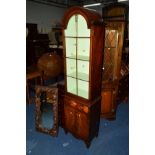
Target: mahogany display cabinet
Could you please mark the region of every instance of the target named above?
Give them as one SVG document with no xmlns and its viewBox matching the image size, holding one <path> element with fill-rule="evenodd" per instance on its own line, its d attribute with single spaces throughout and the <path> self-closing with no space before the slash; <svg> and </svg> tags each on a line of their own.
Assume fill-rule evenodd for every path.
<svg viewBox="0 0 155 155">
<path fill-rule="evenodd" d="M 105 37 L 104 56 L 103 63 L 102 90 L 101 95 L 102 93 L 101 112 L 101 116 L 104 118 L 111 119 L 115 119 L 115 116 L 117 107 L 118 87 L 119 87 L 120 75 L 121 64 L 122 54 L 124 43 L 124 34 L 127 21 L 127 16 L 128 8 L 126 5 L 122 4 L 115 3 L 104 7 L 103 9 L 103 13 L 102 14 L 105 25 Z"/>
<path fill-rule="evenodd" d="M 95 11 L 91 11 L 87 9 L 79 7 L 72 7 L 65 12 L 62 22 L 63 24 L 63 37 L 64 59 L 64 77 L 65 81 L 64 104 L 64 118 L 63 125 L 66 132 L 70 132 L 77 138 L 81 139 L 85 142 L 87 147 L 89 147 L 92 139 L 96 136 L 97 138 L 98 134 L 100 121 L 101 99 L 101 89 L 102 73 L 102 69 L 104 42 L 104 26 L 102 18 L 100 14 Z"/>
</svg>

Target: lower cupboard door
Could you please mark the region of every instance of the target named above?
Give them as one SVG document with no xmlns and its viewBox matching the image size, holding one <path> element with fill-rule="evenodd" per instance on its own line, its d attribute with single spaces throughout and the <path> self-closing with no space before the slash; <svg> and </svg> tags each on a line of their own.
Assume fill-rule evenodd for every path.
<svg viewBox="0 0 155 155">
<path fill-rule="evenodd" d="M 66 105 L 65 106 L 64 110 L 65 112 L 65 126 L 69 131 L 74 133 L 75 131 L 75 112 L 73 111 L 76 111 L 72 108 Z"/>
<path fill-rule="evenodd" d="M 110 90 L 108 91 L 103 91 L 102 93 L 101 108 L 101 114 L 103 114 L 110 113 L 112 108 L 112 91 Z"/>
<path fill-rule="evenodd" d="M 77 121 L 76 125 L 77 131 L 77 135 L 83 139 L 87 139 L 89 134 L 89 125 L 87 115 L 83 113 L 78 112 L 76 113 Z"/>
</svg>

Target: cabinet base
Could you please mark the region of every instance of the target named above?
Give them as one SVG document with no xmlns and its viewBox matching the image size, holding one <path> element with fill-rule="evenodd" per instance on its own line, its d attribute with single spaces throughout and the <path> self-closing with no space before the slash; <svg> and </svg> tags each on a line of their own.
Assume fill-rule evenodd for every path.
<svg viewBox="0 0 155 155">
<path fill-rule="evenodd" d="M 89 146 L 90 148 L 91 143 L 92 142 L 85 141 L 85 144 L 88 150 Z"/>
<path fill-rule="evenodd" d="M 101 114 L 100 117 L 103 118 L 104 118 L 108 120 L 115 120 L 116 118 L 116 112 L 114 112 L 112 113 Z"/>
</svg>

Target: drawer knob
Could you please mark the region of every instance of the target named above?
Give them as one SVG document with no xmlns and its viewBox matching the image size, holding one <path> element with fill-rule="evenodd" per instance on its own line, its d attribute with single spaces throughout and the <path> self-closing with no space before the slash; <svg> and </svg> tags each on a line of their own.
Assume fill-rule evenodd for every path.
<svg viewBox="0 0 155 155">
<path fill-rule="evenodd" d="M 88 107 L 86 106 L 84 106 L 83 109 L 84 112 L 87 113 L 88 113 Z"/>
</svg>

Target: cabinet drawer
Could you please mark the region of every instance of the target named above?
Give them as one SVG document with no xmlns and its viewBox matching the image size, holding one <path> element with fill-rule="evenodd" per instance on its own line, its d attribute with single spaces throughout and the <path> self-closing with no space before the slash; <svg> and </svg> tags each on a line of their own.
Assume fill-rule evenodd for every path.
<svg viewBox="0 0 155 155">
<path fill-rule="evenodd" d="M 74 108 L 82 112 L 87 113 L 89 112 L 89 108 L 86 106 L 71 100 L 66 100 L 65 98 L 65 103 Z"/>
</svg>

